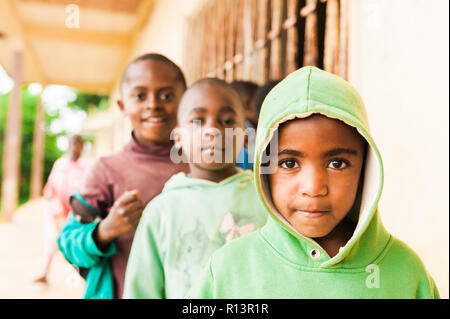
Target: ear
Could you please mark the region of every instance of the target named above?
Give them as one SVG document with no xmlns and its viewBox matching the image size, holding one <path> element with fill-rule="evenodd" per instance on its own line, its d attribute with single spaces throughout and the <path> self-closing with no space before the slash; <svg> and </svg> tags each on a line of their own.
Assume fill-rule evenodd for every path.
<svg viewBox="0 0 450 319">
<path fill-rule="evenodd" d="M 178 123 L 174 129 L 173 128 L 172 135 L 174 143 L 174 145 L 177 149 L 181 149 L 181 134 L 180 129 L 178 125 Z"/>
<path fill-rule="evenodd" d="M 122 112 L 125 112 L 124 104 L 122 100 L 120 99 L 119 98 L 116 102 L 119 108 Z"/>
</svg>

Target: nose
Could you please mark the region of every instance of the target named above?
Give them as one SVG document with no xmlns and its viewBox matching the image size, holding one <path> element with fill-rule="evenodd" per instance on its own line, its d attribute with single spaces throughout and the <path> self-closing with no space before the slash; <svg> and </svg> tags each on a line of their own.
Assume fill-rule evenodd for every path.
<svg viewBox="0 0 450 319">
<path fill-rule="evenodd" d="M 150 93 L 147 100 L 146 107 L 150 109 L 155 109 L 160 108 L 156 94 L 152 93 Z"/>
<path fill-rule="evenodd" d="M 326 196 L 328 193 L 327 176 L 325 171 L 319 167 L 303 167 L 302 171 L 299 175 L 300 180 L 299 194 L 303 196 L 313 197 Z"/>
<path fill-rule="evenodd" d="M 220 130 L 214 127 L 204 127 L 203 130 L 203 134 L 206 139 L 208 139 L 213 140 L 218 138 L 222 135 L 221 134 Z"/>
<path fill-rule="evenodd" d="M 202 128 L 204 138 L 212 140 L 219 138 L 222 136 L 222 131 L 218 128 L 220 124 L 216 121 L 212 119 L 207 119 L 205 123 Z"/>
</svg>

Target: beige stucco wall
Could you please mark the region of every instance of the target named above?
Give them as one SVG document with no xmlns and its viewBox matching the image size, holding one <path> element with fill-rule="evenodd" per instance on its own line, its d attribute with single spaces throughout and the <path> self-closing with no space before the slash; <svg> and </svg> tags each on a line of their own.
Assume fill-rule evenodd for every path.
<svg viewBox="0 0 450 319">
<path fill-rule="evenodd" d="M 154 8 L 147 22 L 143 28 L 130 55 L 129 60 L 146 53 L 153 52 L 165 55 L 177 64 L 183 69 L 185 69 L 183 54 L 184 43 L 185 39 L 185 19 L 205 2 L 205 0 L 160 0 L 155 3 Z M 115 134 L 111 137 L 113 140 L 114 150 L 128 141 L 131 126 L 128 120 L 121 117 L 120 111 L 117 110 L 116 102 L 118 94 L 116 89 L 111 95 L 111 109 L 115 114 L 116 118 L 115 125 Z"/>
<path fill-rule="evenodd" d="M 410 246 L 417 252 L 436 281 L 442 297 L 449 297 L 449 112 L 449 53 L 448 49 L 449 25 L 449 2 L 445 0 L 351 0 L 350 15 L 349 81 L 356 87 L 365 101 L 373 134 L 383 156 L 385 171 L 385 182 L 380 204 L 381 215 L 387 229 Z"/>
<path fill-rule="evenodd" d="M 385 183 L 380 205 L 381 216 L 387 229 L 408 244 L 417 252 L 436 281 L 442 297 L 449 298 L 449 262 L 449 174 L 448 121 L 449 105 L 448 80 L 448 0 L 350 0 L 349 79 L 365 100 L 373 134 L 383 156 L 385 168 Z M 132 57 L 148 52 L 158 52 L 166 55 L 183 68 L 184 27 L 185 17 L 194 11 L 204 0 L 162 0 L 157 2 L 153 12 L 141 35 Z M 114 149 L 127 141 L 130 127 L 127 121 L 117 120 L 114 138 Z M 122 118 L 117 112 L 117 119 Z"/>
</svg>

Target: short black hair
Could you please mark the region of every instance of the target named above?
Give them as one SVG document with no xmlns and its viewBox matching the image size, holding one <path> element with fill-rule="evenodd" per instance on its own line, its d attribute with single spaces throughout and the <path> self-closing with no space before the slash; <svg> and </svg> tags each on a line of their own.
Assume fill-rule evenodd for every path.
<svg viewBox="0 0 450 319">
<path fill-rule="evenodd" d="M 259 87 L 256 83 L 249 81 L 235 80 L 230 83 L 231 86 L 241 95 L 241 94 L 245 94 L 249 96 L 252 99 L 256 92 Z"/>
<path fill-rule="evenodd" d="M 253 98 L 253 104 L 255 113 L 257 118 L 259 117 L 260 110 L 264 100 L 267 95 L 271 90 L 274 87 L 282 80 L 270 80 L 266 82 L 260 87 L 259 87 L 255 94 Z"/>
<path fill-rule="evenodd" d="M 120 89 L 122 89 L 124 83 L 126 82 L 129 69 L 132 65 L 139 62 L 148 60 L 161 62 L 167 65 L 172 68 L 175 74 L 176 81 L 180 82 L 186 90 L 186 86 L 187 88 L 185 77 L 182 71 L 179 66 L 169 59 L 163 55 L 156 53 L 147 53 L 136 58 L 129 63 L 126 67 L 121 78 L 120 85 Z"/>
<path fill-rule="evenodd" d="M 82 136 L 78 134 L 74 134 L 74 135 L 69 136 L 69 141 L 77 141 L 81 143 L 81 144 L 85 144 L 83 143 L 85 142 Z"/>
<path fill-rule="evenodd" d="M 192 91 L 196 90 L 201 87 L 205 85 L 213 85 L 224 89 L 230 94 L 230 98 L 236 102 L 236 105 L 244 116 L 245 119 L 245 109 L 241 99 L 238 93 L 230 84 L 225 81 L 221 79 L 209 77 L 208 78 L 204 78 L 197 81 L 188 88 L 184 93 L 181 99 L 179 104 L 178 115 L 179 120 L 182 112 L 184 101 L 188 98 Z"/>
</svg>

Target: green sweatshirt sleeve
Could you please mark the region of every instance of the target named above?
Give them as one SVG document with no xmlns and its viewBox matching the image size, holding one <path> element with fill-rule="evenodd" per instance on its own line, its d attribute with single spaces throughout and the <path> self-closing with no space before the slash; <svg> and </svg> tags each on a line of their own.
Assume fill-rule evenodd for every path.
<svg viewBox="0 0 450 319">
<path fill-rule="evenodd" d="M 193 286 L 188 292 L 186 296 L 187 299 L 211 299 L 215 298 L 214 293 L 214 278 L 212 268 L 212 257 L 207 265 L 197 279 Z"/>
<path fill-rule="evenodd" d="M 415 297 L 418 299 L 440 299 L 440 295 L 436 285 L 433 279 L 425 270 L 424 272 L 424 278 L 421 283 L 417 292 L 417 296 Z"/>
<path fill-rule="evenodd" d="M 157 227 L 161 227 L 160 215 L 157 205 L 150 203 L 145 210 L 136 231 L 128 261 L 125 278 L 124 291 L 123 298 L 130 299 L 165 299 L 165 289 L 164 268 L 160 256 L 157 235 Z"/>
<path fill-rule="evenodd" d="M 80 267 L 87 268 L 91 268 L 98 264 L 101 260 L 101 257 L 110 257 L 118 253 L 114 242 L 110 244 L 104 253 L 98 248 L 93 238 L 93 233 L 99 222 L 96 222 L 84 224 L 77 221 L 71 212 L 68 219 L 65 223 L 57 239 L 60 250 L 69 262 Z"/>
</svg>

